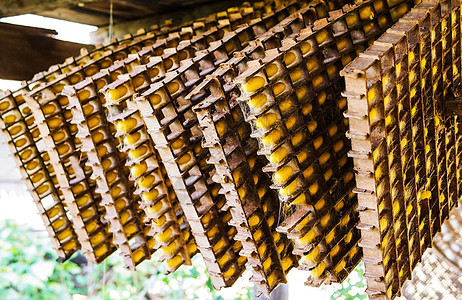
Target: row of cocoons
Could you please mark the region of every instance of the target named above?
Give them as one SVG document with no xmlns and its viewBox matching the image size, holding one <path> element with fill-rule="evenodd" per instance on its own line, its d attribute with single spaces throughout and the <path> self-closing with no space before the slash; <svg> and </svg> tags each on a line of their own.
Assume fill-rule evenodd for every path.
<svg viewBox="0 0 462 300">
<path fill-rule="evenodd" d="M 158 141 L 154 141 L 164 163 L 173 163 L 177 166 L 166 166 L 168 172 L 175 173 L 171 169 L 177 168 L 181 170 L 192 170 L 200 172 L 207 172 L 207 163 L 201 153 L 204 152 L 200 146 L 200 143 L 180 138 L 163 145 Z M 116 121 L 116 126 L 119 134 L 129 136 L 144 121 L 135 114 Z M 113 85 L 105 93 L 106 101 L 114 106 L 119 105 L 126 99 L 127 92 L 133 88 Z M 165 127 L 165 131 L 170 130 L 175 133 L 173 129 L 175 126 L 179 132 L 185 130 L 185 126 L 175 120 L 176 118 L 189 121 L 182 121 L 183 124 L 192 123 L 194 116 L 186 114 L 175 116 L 173 111 L 172 118 Z M 176 80 L 165 83 L 165 92 L 169 94 L 168 97 L 174 99 L 184 91 L 186 85 L 184 82 L 180 85 Z M 257 251 L 263 258 L 267 248 L 274 247 L 260 242 L 266 238 L 261 230 L 257 230 L 253 233 L 252 238 L 259 245 Z M 282 280 L 276 281 L 276 272 L 267 272 L 267 277 L 263 279 L 268 282 L 269 289 L 272 289 Z M 140 176 L 148 168 L 141 163 L 132 166 L 131 171 L 132 175 Z M 266 258 L 262 263 L 262 269 L 270 271 L 274 261 L 270 258 Z M 159 105 L 162 101 L 162 97 L 150 96 L 150 105 L 155 106 Z M 250 229 L 263 221 L 255 215 L 249 222 Z M 287 270 L 292 263 L 292 261 L 286 259 L 282 268 Z M 243 239 L 243 251 L 247 251 L 247 244 L 249 241 Z M 219 132 L 225 131 L 223 124 L 217 126 Z M 215 231 L 211 230 L 206 233 L 212 239 Z M 239 196 L 244 197 L 243 190 L 239 190 Z M 175 180 L 174 175 L 168 174 L 171 180 Z M 171 159 L 165 159 L 166 156 L 170 157 L 174 157 L 174 161 Z M 235 180 L 240 176 L 234 172 Z M 148 126 L 149 131 L 153 133 L 153 130 Z M 189 220 L 192 227 L 193 225 L 193 220 Z M 144 110 L 139 113 L 146 113 Z M 186 151 L 178 151 L 184 149 Z M 274 217 L 272 222 L 274 225 Z M 228 275 L 226 271 L 224 275 Z M 162 123 L 157 120 L 157 123 Z M 161 134 L 161 131 L 156 134 Z"/>
<path fill-rule="evenodd" d="M 320 29 L 314 34 L 308 34 L 309 39 L 301 36 L 293 46 L 264 60 L 264 64 L 243 74 L 240 87 L 244 94 L 243 101 L 248 109 L 249 118 L 254 126 L 254 134 L 260 140 L 260 149 L 267 157 L 276 170 L 272 174 L 273 182 L 278 186 L 281 200 L 290 201 L 291 205 L 300 206 L 312 203 L 319 214 L 317 225 L 313 226 L 313 217 L 306 217 L 299 220 L 294 230 L 302 233 L 294 240 L 297 248 L 306 249 L 300 265 L 312 268 L 312 276 L 316 278 L 326 278 L 326 264 L 324 260 L 326 251 L 334 259 L 342 247 L 351 248 L 349 254 L 354 266 L 359 260 L 356 254 L 360 251 L 353 238 L 355 230 L 349 226 L 344 239 L 345 244 L 338 243 L 331 246 L 336 233 L 344 232 L 351 219 L 356 221 L 357 215 L 351 213 L 356 200 L 348 201 L 348 208 L 343 201 L 335 205 L 333 211 L 326 210 L 326 200 L 318 196 L 326 192 L 331 186 L 323 184 L 339 175 L 338 167 L 343 167 L 347 162 L 346 152 L 348 143 L 340 138 L 344 133 L 347 124 L 341 114 L 346 105 L 346 100 L 339 97 L 340 91 L 329 88 L 329 81 L 338 80 L 338 70 L 352 59 L 345 60 L 338 58 L 340 65 L 333 63 L 324 66 L 318 49 L 333 43 L 339 52 L 343 51 L 349 42 L 349 36 L 340 38 L 336 44 L 329 29 Z M 322 108 L 328 105 L 336 105 L 338 109 L 337 116 L 330 122 L 312 115 L 313 111 L 322 115 Z M 356 19 L 354 12 L 347 16 L 347 23 L 352 27 L 361 24 L 360 19 L 373 20 L 373 13 L 365 19 L 364 9 L 360 9 L 360 17 Z M 340 273 L 346 266 L 346 260 L 341 260 L 337 266 L 330 266 L 330 273 Z M 352 182 L 354 176 L 349 166 L 345 170 L 345 177 L 341 178 L 346 184 Z M 355 200 L 355 195 L 351 194 L 352 184 L 345 186 L 343 193 Z M 339 156 L 336 169 L 331 167 L 335 155 Z M 324 181 L 316 180 L 320 172 L 324 172 Z M 321 245 L 317 246 L 322 235 L 326 235 Z M 338 221 L 337 230 L 331 228 Z M 336 102 L 331 101 L 333 91 Z M 300 194 L 303 188 L 307 191 Z M 317 159 L 315 164 L 309 163 Z M 328 150 L 331 146 L 333 151 Z"/>
<path fill-rule="evenodd" d="M 359 200 L 360 227 L 363 237 L 363 246 L 365 266 L 365 275 L 368 285 L 366 291 L 371 297 L 378 295 L 383 298 L 393 298 L 399 295 L 404 282 L 408 279 L 427 248 L 432 246 L 432 239 L 440 230 L 440 226 L 448 217 L 450 211 L 456 204 L 460 195 L 456 178 L 460 168 L 457 157 L 460 151 L 455 135 L 460 127 L 459 120 L 450 115 L 445 116 L 440 101 L 445 101 L 452 87 L 460 84 L 460 19 L 461 15 L 460 4 L 447 1 L 424 1 L 416 6 L 343 71 L 346 79 L 346 95 L 348 99 L 348 111 L 345 115 L 350 119 L 351 154 L 357 166 L 357 191 Z"/>
<path fill-rule="evenodd" d="M 230 199 L 225 190 L 226 184 L 213 177 L 220 167 L 220 163 L 213 163 L 201 138 L 201 129 L 191 107 L 195 100 L 186 96 L 197 83 L 188 86 L 180 70 L 169 74 L 163 82 L 163 92 L 149 94 L 143 76 L 113 77 L 113 85 L 101 84 L 94 78 L 94 93 L 78 86 L 84 79 L 66 78 L 77 89 L 68 97 L 77 97 L 81 104 L 80 112 L 86 117 L 78 121 L 58 92 L 54 100 L 39 107 L 56 148 L 47 150 L 57 155 L 65 166 L 73 195 L 81 195 L 90 189 L 99 189 L 103 200 L 75 196 L 76 207 L 80 209 L 89 201 L 95 201 L 93 209 L 83 209 L 77 213 L 84 221 L 104 212 L 100 209 L 108 202 L 115 207 L 117 222 L 122 224 L 121 231 L 102 230 L 90 237 L 90 245 L 99 245 L 112 234 L 116 242 L 133 247 L 127 251 L 135 265 L 161 248 L 169 270 L 174 271 L 198 252 L 202 252 L 216 288 L 231 285 L 242 273 L 246 264 L 254 268 L 253 281 L 271 290 L 285 279 L 285 273 L 296 265 L 311 272 L 312 285 L 343 280 L 360 261 L 359 231 L 355 229 L 358 217 L 354 209 L 357 203 L 352 162 L 347 156 L 349 142 L 345 137 L 349 121 L 343 117 L 347 100 L 340 96 L 342 86 L 339 71 L 367 47 L 369 43 L 401 16 L 415 3 L 402 0 L 369 0 L 347 8 L 307 31 L 290 36 L 279 49 L 269 49 L 256 68 L 248 67 L 254 74 L 246 73 L 235 80 L 241 96 L 237 99 L 247 125 L 235 128 L 241 143 L 253 138 L 258 145 L 254 152 L 246 154 L 260 208 L 245 216 L 246 224 L 238 223 L 238 212 L 228 207 Z M 16 148 L 27 147 L 19 157 L 26 162 L 39 148 L 27 148 L 40 135 L 33 118 L 25 119 L 20 109 L 10 110 L 16 103 L 0 101 L 3 121 L 11 136 L 29 130 L 33 140 L 14 140 Z M 60 188 L 52 170 L 55 163 L 48 158 L 25 167 L 29 169 L 50 166 L 30 177 L 33 186 L 44 179 L 49 185 L 36 188 L 39 198 L 53 186 Z M 247 199 L 249 189 L 239 185 L 247 179 L 238 169 L 230 168 L 238 199 Z M 327 11 L 340 8 L 342 4 L 335 1 L 312 1 L 318 17 L 327 17 Z M 138 96 L 145 91 L 154 114 L 147 117 L 145 111 L 136 109 Z M 74 165 L 68 158 L 75 151 L 88 152 L 88 165 Z M 293 1 L 279 6 L 268 1 L 262 10 L 267 12 L 293 6 L 288 12 L 297 11 Z M 144 236 L 148 252 L 140 250 L 127 240 L 135 236 Z M 222 120 L 214 124 L 218 136 L 226 137 L 229 124 Z M 95 250 L 95 257 L 103 257 L 113 250 L 110 242 Z M 103 192 L 101 179 L 89 176 L 101 168 L 109 189 Z M 66 210 L 57 206 L 47 214 L 50 220 Z M 73 237 L 72 225 L 55 237 L 61 241 L 64 235 Z M 70 220 L 60 219 L 50 225 L 55 228 L 70 224 Z M 83 174 L 89 184 L 75 184 L 72 179 Z M 89 223 L 84 225 L 87 233 L 95 232 L 98 223 Z M 259 277 L 254 257 L 259 257 L 264 279 Z M 85 138 L 91 138 L 94 149 L 79 148 L 87 143 Z M 148 77 L 159 81 L 166 75 L 159 72 Z M 106 158 L 114 154 L 120 169 L 112 169 L 114 161 Z M 65 251 L 79 248 L 75 241 L 66 245 Z M 276 206 L 267 197 L 271 192 L 280 203 Z M 264 157 L 264 163 L 253 169 L 258 157 Z M 229 55 L 235 52 L 230 43 L 224 49 Z M 170 59 L 164 69 L 176 70 Z M 88 61 L 106 58 L 102 52 Z M 91 151 L 99 158 L 98 162 L 90 161 Z M 154 136 L 166 138 L 167 144 L 161 144 Z M 55 203 L 65 202 L 57 191 Z M 161 108 L 166 118 L 162 120 L 157 116 Z M 86 75 L 98 76 L 97 68 Z M 288 244 L 295 254 L 285 253 Z M 120 177 L 125 178 L 125 187 L 119 184 Z M 244 214 L 248 208 L 243 201 L 241 207 Z M 100 62 L 99 69 L 111 66 Z M 232 117 L 240 119 L 235 111 L 231 111 Z M 153 126 L 152 118 L 162 121 Z M 253 246 L 256 253 L 247 253 Z M 183 54 L 181 61 L 191 54 Z"/>
<path fill-rule="evenodd" d="M 70 149 L 70 146 L 67 144 L 63 144 L 65 145 L 60 145 L 57 149 L 59 154 L 63 154 L 67 153 Z M 56 119 L 53 119 L 48 122 L 49 127 L 53 129 L 54 128 L 58 128 L 61 123 L 61 121 Z M 92 127 L 97 124 L 97 120 L 91 118 L 88 122 L 90 127 Z M 43 110 L 45 114 L 49 114 L 52 108 L 45 106 Z M 133 173 L 137 173 L 137 170 L 138 166 L 137 166 L 133 168 L 132 167 L 132 175 L 136 176 L 137 175 Z M 62 139 L 55 136 L 54 135 L 54 139 L 59 141 Z M 129 156 L 133 156 L 136 154 L 131 151 L 130 152 Z M 181 159 L 185 159 L 189 158 L 186 155 Z M 99 140 L 98 136 L 95 136 L 95 140 Z M 11 120 L 7 119 L 8 123 Z M 92 125 L 92 122 L 96 124 Z M 100 153 L 100 155 L 101 155 L 105 153 Z M 120 129 L 124 130 L 122 129 L 124 128 L 119 128 Z M 104 151 L 104 148 L 103 150 L 100 151 Z M 110 173 L 109 178 L 111 175 Z"/>
<path fill-rule="evenodd" d="M 59 156 L 63 157 L 70 153 L 74 150 L 70 142 L 60 143 L 68 137 L 63 131 L 59 131 L 53 134 L 53 140 L 59 144 L 56 149 Z M 21 116 L 17 110 L 11 110 L 5 114 L 4 120 L 7 126 L 20 120 Z M 52 130 L 57 129 L 65 125 L 63 118 L 59 117 L 47 118 L 47 127 Z M 56 112 L 56 108 L 49 104 L 41 106 L 43 115 L 52 115 Z M 62 219 L 52 222 L 52 226 L 57 232 L 65 224 L 71 224 Z M 39 197 L 48 192 L 49 194 L 51 186 L 48 182 L 48 186 L 42 185 L 35 190 L 39 193 Z M 131 216 L 127 211 L 122 211 L 119 216 L 121 224 L 125 224 Z M 101 120 L 97 118 L 89 118 L 87 124 L 89 128 L 93 128 L 99 125 Z M 32 175 L 32 184 L 37 184 L 46 174 L 42 172 Z M 111 150 L 103 145 L 97 148 L 97 154 L 102 157 Z M 172 233 L 169 229 L 158 236 L 160 242 L 165 242 Z M 58 240 L 65 239 L 72 230 L 68 228 L 57 235 Z M 95 110 L 95 106 L 91 104 L 83 107 L 84 114 L 90 114 Z M 78 248 L 78 244 L 74 242 L 65 244 L 65 250 L 70 251 Z M 167 261 L 170 267 L 176 267 L 181 264 L 176 257 Z M 121 188 L 116 187 L 111 190 L 111 196 L 116 199 L 121 193 Z M 94 133 L 93 139 L 96 144 L 105 139 L 101 133 Z M 85 221 L 94 215 L 89 215 L 91 211 L 87 209 L 81 212 L 81 216 Z M 126 205 L 120 199 L 115 202 L 115 208 L 121 211 Z M 97 244 L 101 241 L 102 235 L 98 234 L 91 238 L 91 244 Z M 149 193 L 142 194 L 146 200 L 152 200 L 156 195 L 154 190 Z M 136 227 L 124 227 L 125 235 L 129 236 L 133 234 Z M 82 200 L 84 197 L 80 197 L 75 200 L 78 207 L 83 207 L 88 203 Z M 82 192 L 81 186 L 77 185 L 72 187 L 72 192 L 77 195 Z M 115 179 L 116 175 L 113 173 L 107 173 L 107 182 L 112 183 Z M 27 169 L 35 169 L 40 166 L 38 162 L 27 164 Z M 21 147 L 25 145 L 27 141 L 22 139 L 15 143 L 17 147 Z M 34 126 L 34 118 L 28 118 L 26 124 L 28 127 Z M 94 231 L 92 223 L 85 226 L 85 229 L 88 233 Z M 140 259 L 141 252 L 135 252 L 133 259 L 137 263 Z M 67 120 L 72 117 L 69 110 L 64 110 L 64 118 Z M 173 242 L 164 248 L 165 252 L 170 253 L 174 244 Z M 77 131 L 74 124 L 68 124 L 71 133 L 75 134 Z M 99 257 L 103 256 L 104 248 L 99 248 L 95 254 Z M 188 245 L 191 254 L 197 252 L 193 249 L 196 247 L 193 243 Z M 2 107 L 7 110 L 13 106 L 9 105 L 17 103 L 4 103 Z M 22 127 L 14 128 L 13 134 L 25 129 L 24 124 Z M 78 82 L 80 80 L 73 80 L 74 76 L 70 75 L 68 78 L 71 84 Z M 26 159 L 31 155 L 31 151 L 22 154 L 22 158 Z M 156 205 L 149 208 L 153 214 L 158 208 Z M 72 177 L 73 174 L 72 167 L 68 166 L 67 170 Z M 107 168 L 104 164 L 109 164 L 108 160 L 102 160 L 103 168 Z M 136 151 L 131 151 L 130 158 L 136 157 Z M 160 226 L 165 220 L 161 218 L 156 224 Z M 99 59 L 96 55 L 92 55 L 92 59 L 88 62 Z M 34 137 L 39 137 L 38 130 L 34 130 Z M 84 99 L 86 96 L 84 90 L 80 96 Z M 58 183 L 53 176 L 53 184 L 57 186 Z M 53 219 L 56 215 L 49 213 L 48 216 Z M 73 253 L 67 253 L 63 255 L 67 257 Z M 261 6 L 262 10 L 268 10 L 268 8 Z M 47 171 L 52 172 L 52 165 Z M 59 102 L 60 106 L 68 104 Z M 187 231 L 184 236 L 191 235 Z M 46 80 L 53 80 L 51 76 Z M 107 67 L 102 64 L 99 67 Z M 85 75 L 92 75 L 86 72 Z M 45 161 L 50 161 L 47 157 Z M 153 248 L 151 244 L 148 248 Z M 64 99 L 61 96 L 59 100 Z M 84 167 L 85 171 L 89 169 Z M 147 242 L 151 243 L 153 239 Z M 213 231 L 209 233 L 213 235 Z"/>
<path fill-rule="evenodd" d="M 132 90 L 129 88 L 120 86 L 116 87 L 114 86 L 107 90 L 105 94 L 107 102 L 116 105 L 121 103 L 126 97 L 127 91 Z M 137 116 L 133 115 L 122 120 L 119 120 L 115 123 L 119 133 L 123 135 L 128 134 L 128 135 L 142 122 Z M 193 147 L 191 152 L 187 152 L 183 154 L 179 154 L 175 161 L 179 167 L 187 170 L 187 168 L 195 163 L 194 156 L 198 155 L 202 152 L 200 147 Z M 173 81 L 173 82 L 166 83 L 166 89 L 172 98 L 178 94 L 179 94 L 180 86 L 178 83 Z M 146 171 L 147 167 L 141 164 L 138 164 L 131 167 L 132 175 L 140 175 Z M 167 146 L 173 151 L 183 148 L 184 140 L 179 139 Z M 161 103 L 161 98 L 153 96 L 150 99 L 152 105 L 157 105 Z M 266 260 L 263 266 L 266 269 L 271 266 L 271 260 Z M 220 132 L 224 130 L 223 124 L 218 126 L 218 131 Z M 256 237 L 261 238 L 261 231 L 256 231 Z M 267 278 L 271 285 L 273 280 L 271 275 Z M 169 150 L 164 150 L 158 149 L 161 154 Z M 241 197 L 243 197 L 242 190 L 240 190 Z M 203 162 L 205 161 L 201 159 L 199 163 Z M 181 126 L 179 123 L 175 125 Z M 200 145 L 197 142 L 196 146 Z"/>
</svg>

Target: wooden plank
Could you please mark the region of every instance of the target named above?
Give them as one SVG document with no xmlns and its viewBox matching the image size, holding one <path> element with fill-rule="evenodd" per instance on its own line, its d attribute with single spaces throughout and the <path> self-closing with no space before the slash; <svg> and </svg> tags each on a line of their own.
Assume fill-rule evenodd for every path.
<svg viewBox="0 0 462 300">
<path fill-rule="evenodd" d="M 55 1 L 47 0 L 0 0 L 0 17 L 4 17 L 32 13 L 48 17 L 91 25 L 100 26 L 109 24 L 110 0 L 59 0 Z M 156 1 L 142 0 L 114 0 L 113 12 L 115 23 L 122 23 L 131 20 L 137 20 L 149 17 L 148 27 L 153 24 L 159 24 L 159 19 L 162 21 L 171 18 L 182 20 L 186 19 L 191 20 L 198 16 L 203 16 L 196 11 L 208 11 L 212 12 L 218 9 L 225 9 L 232 5 L 242 4 L 242 0 L 228 0 L 222 1 L 200 0 L 190 0 L 186 1 L 180 0 Z"/>
<path fill-rule="evenodd" d="M 53 10 L 50 10 L 37 13 L 39 15 L 52 18 L 91 25 L 96 26 L 101 26 L 109 24 L 109 14 L 102 14 L 104 13 L 90 11 L 76 7 L 71 8 L 67 7 L 61 7 Z M 115 22 L 121 21 L 120 19 L 114 18 Z"/>
<path fill-rule="evenodd" d="M 61 7 L 66 7 L 72 5 L 81 5 L 80 3 L 94 2 L 96 0 L 32 0 L 0 0 L 0 17 L 5 17 L 33 13 L 50 10 Z"/>
<path fill-rule="evenodd" d="M 212 13 L 224 10 L 230 7 L 242 4 L 242 0 L 228 0 L 209 2 L 205 5 L 203 4 L 209 0 L 198 0 L 188 1 L 189 6 L 185 6 L 176 0 L 167 5 L 166 1 L 160 3 L 157 1 L 155 2 L 158 7 L 155 15 L 144 18 L 140 18 L 132 21 L 120 22 L 115 22 L 114 27 L 113 25 L 114 38 L 120 38 L 129 33 L 134 33 L 141 28 L 149 29 L 151 25 L 162 24 L 167 20 L 173 20 L 174 24 L 179 25 L 189 21 L 208 16 Z M 108 42 L 108 26 L 104 26 L 93 32 L 91 34 L 92 43 L 97 44 Z M 191 5 L 194 1 L 195 5 Z M 163 8 L 163 12 L 159 11 Z"/>
<path fill-rule="evenodd" d="M 10 24 L 0 23 L 0 39 L 5 47 L 0 47 L 0 78 L 12 80 L 26 80 L 31 78 L 36 73 L 47 69 L 50 65 L 63 62 L 67 57 L 78 55 L 82 47 L 92 48 L 93 46 L 69 42 L 53 39 L 52 34 L 56 34 L 54 31 Z"/>
<path fill-rule="evenodd" d="M 150 1 L 138 1 L 137 0 L 138 4 L 133 4 L 129 2 L 115 0 L 113 4 L 113 14 L 115 18 L 119 18 L 128 20 L 131 19 L 143 18 L 143 17 L 154 14 L 157 9 L 158 11 L 159 5 L 156 4 L 154 5 L 148 3 L 154 3 Z M 104 1 L 98 2 L 88 3 L 80 6 L 80 7 L 88 10 L 107 14 L 109 20 L 110 5 L 109 1 Z M 150 7 L 154 7 L 156 9 L 151 11 Z"/>
</svg>

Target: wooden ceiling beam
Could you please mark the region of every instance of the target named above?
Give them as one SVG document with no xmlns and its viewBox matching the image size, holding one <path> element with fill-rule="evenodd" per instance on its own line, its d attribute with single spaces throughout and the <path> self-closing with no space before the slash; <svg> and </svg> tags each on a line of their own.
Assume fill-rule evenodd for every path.
<svg viewBox="0 0 462 300">
<path fill-rule="evenodd" d="M 35 13 L 52 10 L 62 7 L 67 7 L 73 5 L 79 5 L 79 3 L 84 3 L 99 1 L 97 0 L 0 0 L 0 17 L 4 17 L 20 15 L 24 14 Z"/>
<path fill-rule="evenodd" d="M 121 19 L 127 19 L 125 20 L 136 18 L 140 18 L 146 15 L 153 14 L 148 8 L 139 7 L 116 0 L 113 3 L 113 11 L 114 17 L 117 17 Z M 85 10 L 91 11 L 108 14 L 107 15 L 109 19 L 110 6 L 110 2 L 96 2 L 92 3 L 89 3 L 81 6 L 80 8 L 87 9 Z"/>
<path fill-rule="evenodd" d="M 58 8 L 53 10 L 40 12 L 36 14 L 46 17 L 80 23 L 96 26 L 101 26 L 109 24 L 109 19 L 108 14 L 87 10 L 81 7 L 77 7 L 69 8 L 65 8 Z M 114 21 L 117 22 L 124 21 L 114 16 Z"/>
<path fill-rule="evenodd" d="M 235 5 L 240 5 L 244 1 L 240 0 L 229 0 L 215 1 L 209 2 L 212 0 L 191 0 L 187 1 L 188 7 L 186 8 L 179 4 L 181 2 L 175 1 L 167 0 L 152 1 L 159 7 L 156 14 L 139 19 L 123 22 L 116 22 L 113 27 L 114 38 L 121 38 L 128 33 L 135 33 L 139 28 L 149 29 L 151 25 L 162 24 L 167 20 L 173 20 L 174 24 L 180 25 L 186 22 L 194 20 L 198 18 L 205 17 L 213 13 L 224 10 Z M 96 31 L 91 33 L 92 43 L 97 44 L 108 42 L 109 33 L 108 32 L 109 26 L 101 26 Z M 160 7 L 166 12 L 159 13 Z M 208 2 L 207 6 L 202 2 Z M 118 1 L 126 1 L 124 0 L 115 0 Z M 170 1 L 170 5 L 166 3 Z"/>
</svg>

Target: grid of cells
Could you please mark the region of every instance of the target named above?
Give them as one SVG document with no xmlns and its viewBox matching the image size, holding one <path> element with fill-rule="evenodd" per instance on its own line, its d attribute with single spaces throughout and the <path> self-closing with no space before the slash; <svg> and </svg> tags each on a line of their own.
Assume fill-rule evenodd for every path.
<svg viewBox="0 0 462 300">
<path fill-rule="evenodd" d="M 279 230 L 295 241 L 295 253 L 302 255 L 300 267 L 312 271 L 308 284 L 317 285 L 331 279 L 332 275 L 355 267 L 361 256 L 358 246 L 359 233 L 355 228 L 358 217 L 353 209 L 357 202 L 356 197 L 352 192 L 355 185 L 351 159 L 347 157 L 350 142 L 346 139 L 347 121 L 343 116 L 347 100 L 340 95 L 345 85 L 340 78 L 339 71 L 409 9 L 411 3 L 402 2 L 397 6 L 388 9 L 386 2 L 367 1 L 356 7 L 346 7 L 329 19 L 318 22 L 295 37 L 284 40 L 278 51 L 268 51 L 263 59 L 251 64 L 236 80 L 242 93 L 238 100 L 247 121 L 252 125 L 252 134 L 259 141 L 259 154 L 265 155 L 269 162 L 264 170 L 272 175 L 272 188 L 278 190 L 280 200 L 286 207 Z M 345 276 L 338 276 L 340 282 Z"/>
<path fill-rule="evenodd" d="M 400 289 L 413 270 L 427 248 L 431 246 L 432 237 L 441 230 L 441 226 L 457 202 L 458 188 L 455 178 L 457 166 L 455 136 L 457 128 L 454 124 L 456 118 L 443 112 L 443 101 L 452 95 L 452 87 L 460 81 L 459 69 L 451 67 L 460 63 L 460 41 L 453 39 L 453 31 L 460 34 L 460 7 L 449 1 L 436 2 L 422 2 L 393 26 L 344 70 L 346 85 L 345 95 L 348 99 L 349 136 L 351 140 L 350 156 L 354 158 L 354 163 L 360 220 L 358 227 L 361 231 L 363 252 L 366 269 L 365 275 L 368 285 L 367 293 L 372 297 L 393 298 L 400 294 Z"/>
<path fill-rule="evenodd" d="M 80 249 L 80 245 L 73 227 L 72 226 L 72 219 L 68 217 L 66 206 L 63 201 L 62 192 L 60 192 L 54 169 L 50 164 L 49 157 L 46 152 L 41 141 L 40 133 L 35 123 L 32 115 L 32 111 L 28 108 L 22 95 L 23 89 L 14 93 L 8 92 L 0 99 L 1 120 L 2 132 L 23 178 L 36 206 L 59 257 L 60 262 L 66 260 L 74 253 Z"/>
<path fill-rule="evenodd" d="M 143 127 L 142 118 L 156 148 L 178 195 L 188 193 L 180 202 L 183 206 L 192 202 L 194 193 L 207 195 L 206 191 L 196 190 L 200 187 L 211 191 L 219 189 L 219 185 L 213 181 L 213 167 L 208 164 L 208 151 L 200 146 L 200 130 L 197 123 L 197 119 L 191 109 L 193 102 L 189 103 L 183 99 L 201 78 L 214 70 L 217 65 L 228 60 L 234 52 L 241 49 L 247 44 L 258 28 L 262 28 L 262 22 L 258 20 L 225 36 L 220 43 L 212 43 L 208 49 L 190 60 L 186 59 L 175 72 L 170 71 L 157 78 L 157 82 L 151 83 L 148 90 L 143 93 L 149 80 L 137 80 L 140 76 L 141 69 L 120 77 L 104 90 L 107 99 L 111 101 L 108 106 L 115 123 L 123 126 L 129 121 L 136 125 L 128 131 L 120 134 L 129 134 L 138 127 Z M 270 37 L 265 45 L 271 48 L 281 34 L 289 34 L 303 26 L 300 22 L 311 22 L 312 16 L 323 15 L 327 7 L 316 4 L 300 9 L 297 13 L 304 18 L 290 16 L 279 23 L 288 27 L 282 31 L 279 26 L 274 26 L 268 33 Z M 196 219 L 209 219 L 208 212 L 199 206 L 197 212 L 190 211 L 186 216 L 190 224 Z M 138 111 L 132 109 L 131 100 L 126 100 L 136 93 L 141 94 L 150 100 L 145 100 Z M 212 196 L 213 200 L 220 207 L 224 206 L 223 195 Z M 265 282 L 266 278 L 257 273 L 253 278 L 256 283 Z M 182 191 L 188 183 L 187 179 L 194 176 L 200 179 L 190 181 L 190 191 Z M 203 226 L 201 231 L 192 232 L 201 237 L 207 232 L 207 226 Z M 208 252 L 210 248 L 220 250 L 212 244 L 202 248 L 201 253 Z M 181 179 L 185 184 L 175 186 L 179 173 L 183 173 Z M 276 281 L 273 274 L 271 290 L 282 280 Z M 230 220 L 230 212 L 226 211 L 221 219 Z M 239 251 L 241 246 L 241 241 L 234 243 Z M 235 235 L 236 229 L 226 230 Z M 246 46 L 247 51 L 251 51 L 252 46 Z M 240 261 L 245 263 L 245 258 L 241 256 Z M 252 249 L 244 250 L 251 254 Z M 264 292 L 268 289 L 262 288 L 260 292 Z M 225 259 L 222 263 L 230 263 Z M 202 205 L 202 200 L 197 203 Z M 205 177 L 203 183 L 201 177 Z"/>
<path fill-rule="evenodd" d="M 129 270 L 158 252 L 169 273 L 190 262 L 192 257 L 201 252 L 215 289 L 233 285 L 247 267 L 259 293 L 267 295 L 281 283 L 287 282 L 286 275 L 293 267 L 310 272 L 306 284 L 314 286 L 343 281 L 362 259 L 365 263 L 368 296 L 374 299 L 391 299 L 397 296 L 462 194 L 459 181 L 462 170 L 462 124 L 459 115 L 461 52 L 460 4 L 455 1 L 372 0 L 360 1 L 266 1 L 238 6 L 180 26 L 168 22 L 84 52 L 35 76 L 18 91 L 3 93 L 0 98 L 0 119 L 4 135 L 62 262 L 81 249 L 89 262 L 99 263 L 118 249 Z"/>
</svg>

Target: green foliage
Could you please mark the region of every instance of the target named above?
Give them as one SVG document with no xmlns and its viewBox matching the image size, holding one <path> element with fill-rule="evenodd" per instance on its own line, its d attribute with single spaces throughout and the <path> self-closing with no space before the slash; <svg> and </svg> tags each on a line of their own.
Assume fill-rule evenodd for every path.
<svg viewBox="0 0 462 300">
<path fill-rule="evenodd" d="M 55 298 L 66 299 L 71 299 L 66 286 L 56 282 L 51 281 L 48 279 L 59 277 L 59 272 L 66 268 L 63 266 L 56 268 L 57 263 L 54 260 L 54 252 L 48 244 L 43 242 L 39 235 L 19 229 L 17 226 L 11 223 L 7 223 L 0 228 L 0 299 L 28 299 L 33 297 L 36 299 L 51 299 Z"/>
<path fill-rule="evenodd" d="M 0 299 L 75 299 L 76 294 L 91 299 L 215 299 L 252 299 L 251 285 L 248 281 L 240 284 L 228 296 L 225 291 L 214 291 L 202 259 L 197 255 L 193 260 L 194 267 L 184 266 L 172 274 L 164 275 L 165 271 L 164 264 L 159 262 L 155 257 L 142 263 L 135 272 L 124 269 L 121 258 L 117 254 L 113 255 L 100 265 L 84 264 L 82 267 L 71 261 L 75 256 L 62 264 L 55 261 L 57 257 L 51 245 L 47 236 L 18 226 L 11 222 L 0 225 Z"/>
<path fill-rule="evenodd" d="M 367 299 L 367 295 L 365 293 L 366 283 L 364 277 L 364 264 L 361 262 L 349 276 L 331 296 L 331 300 L 360 300 Z"/>
<path fill-rule="evenodd" d="M 199 254 L 193 258 L 193 267 L 183 266 L 173 274 L 164 275 L 165 271 L 164 263 L 158 262 L 157 256 L 142 263 L 135 272 L 124 269 L 122 259 L 115 253 L 99 265 L 85 264 L 80 266 L 72 261 L 77 255 L 64 263 L 59 263 L 55 261 L 57 257 L 47 236 L 42 232 L 35 232 L 16 225 L 10 221 L 0 225 L 0 299 L 60 299 L 64 300 L 85 299 L 99 300 L 112 299 L 199 299 L 203 300 L 242 299 L 253 299 L 253 290 L 247 272 L 232 288 L 215 291 L 206 270 L 205 265 Z M 332 299 L 342 299 L 346 300 L 367 299 L 364 293 L 365 283 L 363 279 L 364 267 L 361 263 L 350 276 L 338 288 L 328 287 Z"/>
</svg>

